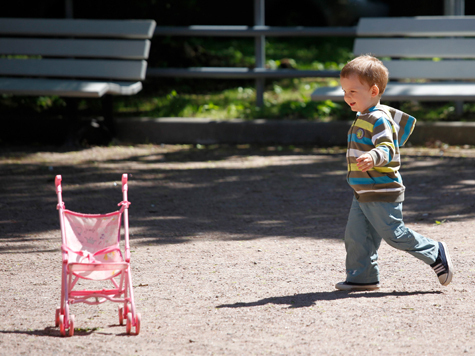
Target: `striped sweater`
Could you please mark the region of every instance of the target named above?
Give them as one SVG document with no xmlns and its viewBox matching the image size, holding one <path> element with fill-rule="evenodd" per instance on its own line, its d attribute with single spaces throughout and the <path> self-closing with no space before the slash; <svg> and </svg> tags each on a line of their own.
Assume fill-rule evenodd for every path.
<svg viewBox="0 0 475 356">
<path fill-rule="evenodd" d="M 348 133 L 348 148 L 347 152 L 348 172 L 347 180 L 359 202 L 403 202 L 405 188 L 399 170 L 401 163 L 399 148 L 406 143 L 414 128 L 416 119 L 400 111 L 385 105 L 378 105 L 358 114 Z M 355 159 L 365 153 L 369 153 L 373 157 L 374 166 L 371 170 L 364 172 L 358 169 Z"/>
</svg>

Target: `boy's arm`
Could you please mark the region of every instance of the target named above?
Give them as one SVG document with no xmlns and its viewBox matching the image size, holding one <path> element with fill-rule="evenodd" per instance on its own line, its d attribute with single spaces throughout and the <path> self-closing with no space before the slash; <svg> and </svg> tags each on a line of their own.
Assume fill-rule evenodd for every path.
<svg viewBox="0 0 475 356">
<path fill-rule="evenodd" d="M 392 159 L 396 151 L 393 139 L 392 127 L 386 119 L 381 118 L 374 124 L 372 140 L 375 147 L 373 149 L 357 158 L 357 166 L 363 173 L 375 167 L 387 165 Z"/>
<path fill-rule="evenodd" d="M 378 119 L 374 125 L 373 130 L 372 141 L 375 147 L 367 153 L 372 157 L 373 161 L 373 166 L 378 167 L 384 166 L 391 162 L 396 152 L 395 144 L 393 140 L 393 128 L 389 121 L 383 117 Z"/>
</svg>

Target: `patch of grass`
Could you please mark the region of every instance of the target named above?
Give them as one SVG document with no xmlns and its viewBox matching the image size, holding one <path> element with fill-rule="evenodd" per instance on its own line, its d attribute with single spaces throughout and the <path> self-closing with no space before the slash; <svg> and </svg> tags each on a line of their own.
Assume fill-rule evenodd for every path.
<svg viewBox="0 0 475 356">
<path fill-rule="evenodd" d="M 338 85 L 336 80 L 327 80 L 291 79 L 271 82 L 267 85 L 264 97 L 264 105 L 261 109 L 255 106 L 255 89 L 251 87 L 238 87 L 216 92 L 211 92 L 204 94 L 178 93 L 175 89 L 164 95 L 155 95 L 139 98 L 126 98 L 116 103 L 116 111 L 119 115 L 126 116 L 179 117 L 209 118 L 219 120 L 225 120 L 237 118 L 253 120 L 258 118 L 277 119 L 304 119 L 324 121 L 330 120 L 335 116 L 345 115 L 346 108 L 342 104 L 329 101 L 317 102 L 310 100 L 310 94 L 319 85 Z"/>
<path fill-rule="evenodd" d="M 294 120 L 299 119 L 326 121 L 337 119 L 348 119 L 354 116 L 342 104 L 329 101 L 317 102 L 310 101 L 310 94 L 318 86 L 339 85 L 338 80 L 325 78 L 315 78 L 271 80 L 266 81 L 263 108 L 255 107 L 256 95 L 253 80 L 188 80 L 180 78 L 166 83 L 168 90 L 164 92 L 164 88 L 157 87 L 137 96 L 117 98 L 115 110 L 120 116 L 181 117 L 203 117 L 218 120 L 227 120 L 236 118 L 252 120 L 257 118 Z M 330 69 L 339 70 L 352 56 L 351 51 L 353 40 L 349 38 L 267 38 L 266 43 L 266 67 L 275 69 L 282 68 L 325 70 Z M 223 66 L 254 67 L 254 39 L 228 39 L 190 38 L 181 40 L 180 45 L 185 53 L 179 62 L 191 66 Z M 177 41 L 169 44 L 176 49 Z M 166 63 L 165 66 L 177 66 L 177 64 Z"/>
<path fill-rule="evenodd" d="M 413 116 L 422 121 L 430 121 L 434 122 L 439 121 L 475 121 L 475 103 L 463 103 L 463 111 L 461 114 L 457 114 L 456 109 L 456 102 L 405 102 L 401 104 L 400 109 L 409 113 Z"/>
</svg>

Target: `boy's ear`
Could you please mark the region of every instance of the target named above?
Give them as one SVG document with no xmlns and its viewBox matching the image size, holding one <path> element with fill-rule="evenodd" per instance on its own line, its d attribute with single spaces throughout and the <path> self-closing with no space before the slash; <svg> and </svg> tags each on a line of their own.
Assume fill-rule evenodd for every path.
<svg viewBox="0 0 475 356">
<path fill-rule="evenodd" d="M 374 97 L 378 96 L 380 91 L 379 92 L 379 88 L 375 83 L 371 88 L 371 95 Z"/>
</svg>

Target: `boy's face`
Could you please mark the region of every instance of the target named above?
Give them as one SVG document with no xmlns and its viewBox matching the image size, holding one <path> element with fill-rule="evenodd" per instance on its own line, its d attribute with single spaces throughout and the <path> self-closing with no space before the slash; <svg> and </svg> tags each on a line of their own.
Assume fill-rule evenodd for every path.
<svg viewBox="0 0 475 356">
<path fill-rule="evenodd" d="M 355 74 L 351 74 L 348 78 L 340 78 L 341 86 L 344 92 L 344 99 L 346 103 L 350 106 L 352 111 L 357 112 L 363 112 L 379 103 L 379 89 L 375 84 L 371 87 L 367 84 L 360 81 L 359 77 Z"/>
</svg>

